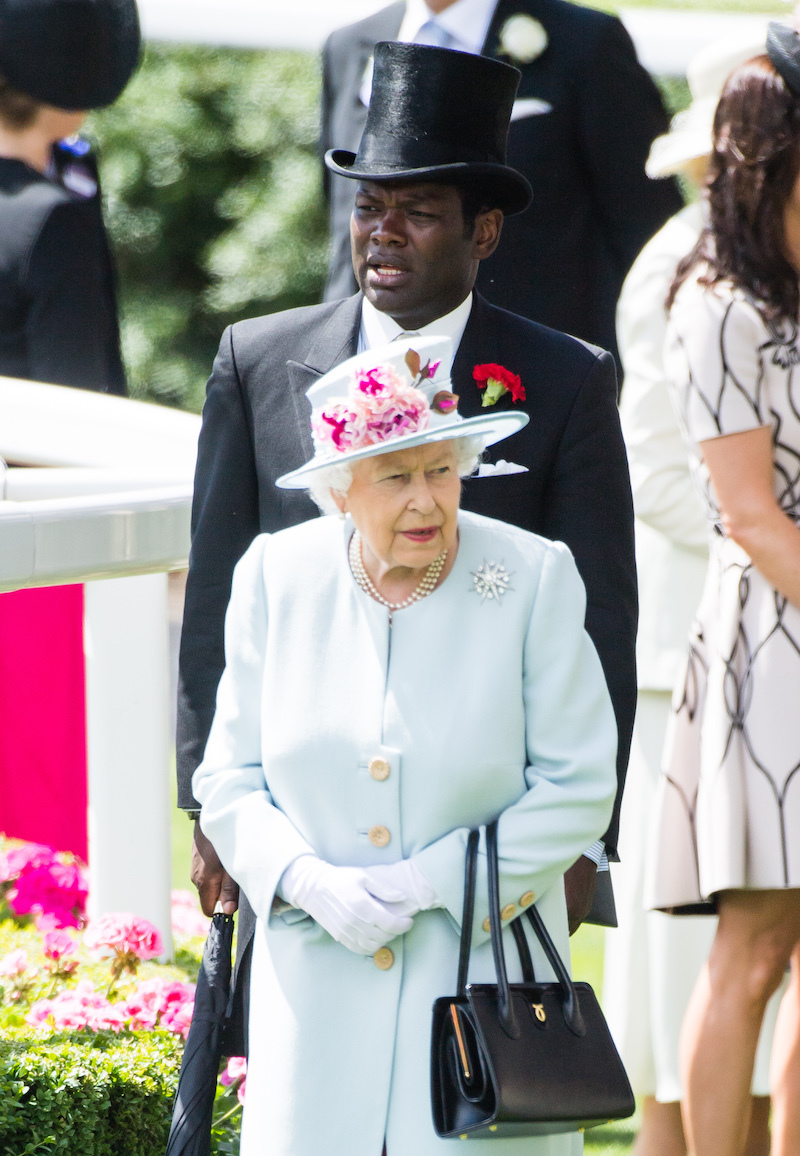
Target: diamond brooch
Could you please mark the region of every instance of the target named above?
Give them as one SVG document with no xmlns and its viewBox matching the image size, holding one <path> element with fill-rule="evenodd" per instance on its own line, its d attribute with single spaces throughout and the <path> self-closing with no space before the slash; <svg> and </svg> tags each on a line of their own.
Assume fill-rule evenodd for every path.
<svg viewBox="0 0 800 1156">
<path fill-rule="evenodd" d="M 503 595 L 508 591 L 513 589 L 510 585 L 510 580 L 512 576 L 501 563 L 490 563 L 485 561 L 476 571 L 472 572 L 473 588 L 483 601 L 490 600 L 501 602 Z"/>
</svg>

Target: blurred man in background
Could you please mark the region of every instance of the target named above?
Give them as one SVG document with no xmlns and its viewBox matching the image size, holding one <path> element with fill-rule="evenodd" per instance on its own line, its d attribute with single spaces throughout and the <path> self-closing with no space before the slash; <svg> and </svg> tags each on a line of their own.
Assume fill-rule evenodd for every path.
<svg viewBox="0 0 800 1156">
<path fill-rule="evenodd" d="M 652 140 L 669 128 L 667 115 L 654 82 L 638 61 L 630 38 L 618 18 L 562 0 L 405 0 L 332 34 L 323 51 L 322 153 L 334 145 L 356 151 L 364 128 L 371 87 L 372 52 L 377 41 L 392 40 L 430 44 L 495 57 L 520 68 L 522 76 L 509 136 L 507 161 L 529 179 L 534 199 L 527 212 L 506 221 L 498 251 L 482 265 L 477 287 L 492 303 L 611 350 L 616 356 L 615 306 L 624 277 L 642 246 L 683 204 L 673 179 L 648 181 L 643 170 Z M 354 197 L 353 183 L 326 171 L 324 178 L 330 209 L 331 252 L 325 300 L 336 300 L 356 291 L 350 255 L 349 223 Z"/>
</svg>

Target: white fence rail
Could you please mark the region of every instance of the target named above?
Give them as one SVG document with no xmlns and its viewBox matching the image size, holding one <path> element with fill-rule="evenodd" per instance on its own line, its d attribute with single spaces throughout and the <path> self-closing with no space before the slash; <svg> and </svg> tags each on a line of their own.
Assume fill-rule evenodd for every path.
<svg viewBox="0 0 800 1156">
<path fill-rule="evenodd" d="M 30 587 L 85 582 L 84 642 L 87 712 L 88 820 L 92 914 L 126 910 L 147 917 L 159 927 L 170 952 L 170 791 L 171 753 L 168 648 L 167 571 L 185 568 L 189 552 L 192 479 L 200 421 L 197 416 L 139 402 L 57 386 L 0 378 L 0 593 Z"/>
</svg>

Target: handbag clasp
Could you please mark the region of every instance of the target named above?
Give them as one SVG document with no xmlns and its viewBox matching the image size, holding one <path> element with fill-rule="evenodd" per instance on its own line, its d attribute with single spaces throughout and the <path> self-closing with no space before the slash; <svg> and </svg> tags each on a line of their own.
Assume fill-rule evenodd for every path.
<svg viewBox="0 0 800 1156">
<path fill-rule="evenodd" d="M 541 1022 L 545 1022 L 546 1018 L 546 1015 L 543 1004 L 537 1003 L 533 1003 L 531 1005 L 537 1019 Z"/>
</svg>

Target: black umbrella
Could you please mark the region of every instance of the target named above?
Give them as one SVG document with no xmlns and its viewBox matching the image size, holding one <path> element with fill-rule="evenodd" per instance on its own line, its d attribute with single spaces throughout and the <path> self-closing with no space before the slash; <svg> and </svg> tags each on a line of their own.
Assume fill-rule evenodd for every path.
<svg viewBox="0 0 800 1156">
<path fill-rule="evenodd" d="M 227 1017 L 231 988 L 231 954 L 234 925 L 233 915 L 214 914 L 205 946 L 197 983 L 194 1011 L 184 1052 L 174 1106 L 166 1156 L 209 1156 L 212 1119 L 220 1062 L 223 1054 L 223 1038 L 228 1022 Z"/>
</svg>

